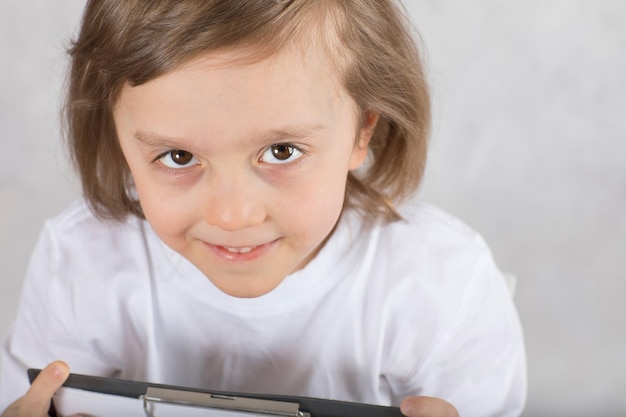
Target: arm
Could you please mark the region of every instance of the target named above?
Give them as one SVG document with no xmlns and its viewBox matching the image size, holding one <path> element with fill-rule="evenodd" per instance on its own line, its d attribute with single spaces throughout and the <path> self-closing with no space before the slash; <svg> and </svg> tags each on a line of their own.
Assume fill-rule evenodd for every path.
<svg viewBox="0 0 626 417">
<path fill-rule="evenodd" d="M 0 348 L 0 413 L 16 400 L 24 395 L 30 387 L 27 372 L 27 368 L 42 368 L 59 359 L 67 361 L 74 370 L 86 373 L 109 375 L 113 373 L 111 357 L 106 357 L 102 352 L 108 352 L 97 335 L 101 328 L 91 324 L 100 321 L 92 316 L 95 311 L 101 318 L 110 312 L 104 305 L 101 288 L 95 285 L 92 276 L 101 269 L 93 264 L 92 253 L 82 250 L 89 242 L 88 235 L 97 232 L 90 228 L 81 227 L 79 222 L 82 218 L 80 212 L 76 216 L 77 207 L 58 219 L 47 222 L 32 253 L 23 284 L 20 300 L 15 318 Z M 114 341 L 123 340 L 107 331 L 107 337 Z"/>
<path fill-rule="evenodd" d="M 53 237 L 45 227 L 33 251 L 23 286 L 18 309 L 15 320 L 9 331 L 5 336 L 0 352 L 0 412 L 5 409 L 16 409 L 16 399 L 21 397 L 31 388 L 26 372 L 29 367 L 36 368 L 44 368 L 46 364 L 52 363 L 57 357 L 70 357 L 49 351 L 52 345 L 51 340 L 60 340 L 56 331 L 63 326 L 58 314 L 59 310 L 57 302 L 59 302 L 58 291 L 51 285 L 54 279 L 57 262 L 56 251 Z M 55 338 L 50 336 L 56 334 Z"/>
<path fill-rule="evenodd" d="M 441 390 L 427 390 L 424 394 L 444 398 L 456 406 L 463 415 L 474 416 L 512 417 L 521 414 L 525 400 L 526 372 L 525 356 L 522 331 L 513 303 L 500 273 L 495 266 L 490 256 L 484 256 L 477 264 L 474 273 L 475 284 L 469 286 L 459 306 L 455 320 L 442 332 L 436 348 L 432 350 L 427 361 L 414 379 L 415 383 L 421 382 L 431 387 L 446 387 Z"/>
</svg>

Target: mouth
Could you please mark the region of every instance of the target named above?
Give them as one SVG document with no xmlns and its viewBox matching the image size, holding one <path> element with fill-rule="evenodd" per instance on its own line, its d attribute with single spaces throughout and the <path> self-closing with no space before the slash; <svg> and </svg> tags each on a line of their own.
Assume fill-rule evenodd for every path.
<svg viewBox="0 0 626 417">
<path fill-rule="evenodd" d="M 234 261 L 241 262 L 256 260 L 267 254 L 277 245 L 278 239 L 267 243 L 258 245 L 242 246 L 228 246 L 205 243 L 206 246 L 220 259 L 230 262 Z"/>
<path fill-rule="evenodd" d="M 258 247 L 258 246 L 237 247 L 229 247 L 221 246 L 221 247 L 229 252 L 234 253 L 238 253 L 242 254 L 243 253 L 248 253 L 252 251 L 254 249 Z"/>
</svg>

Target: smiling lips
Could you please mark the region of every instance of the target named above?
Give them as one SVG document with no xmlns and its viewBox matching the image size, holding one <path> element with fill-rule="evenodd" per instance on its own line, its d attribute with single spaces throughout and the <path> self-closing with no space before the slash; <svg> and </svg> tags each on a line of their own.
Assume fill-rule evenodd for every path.
<svg viewBox="0 0 626 417">
<path fill-rule="evenodd" d="M 277 243 L 277 239 L 271 242 L 254 246 L 233 246 L 235 247 L 218 245 L 206 243 L 207 246 L 216 254 L 221 258 L 228 261 L 251 261 L 257 259 L 267 253 Z"/>
</svg>

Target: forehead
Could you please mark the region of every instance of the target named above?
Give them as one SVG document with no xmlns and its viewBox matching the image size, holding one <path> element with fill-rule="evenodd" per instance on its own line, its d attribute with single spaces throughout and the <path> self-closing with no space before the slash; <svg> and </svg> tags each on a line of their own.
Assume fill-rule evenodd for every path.
<svg viewBox="0 0 626 417">
<path fill-rule="evenodd" d="M 245 50 L 229 49 L 204 54 L 157 78 L 139 86 L 125 85 L 114 110 L 117 129 L 138 131 L 151 130 L 165 136 L 193 138 L 207 137 L 220 138 L 233 142 L 243 138 L 252 138 L 262 136 L 269 131 L 290 131 L 292 127 L 305 128 L 324 126 L 332 129 L 342 123 L 340 119 L 347 120 L 351 126 L 356 118 L 356 106 L 341 84 L 324 54 L 312 49 L 306 51 L 285 49 L 274 55 L 260 60 Z"/>
<path fill-rule="evenodd" d="M 299 42 L 295 42 L 271 53 L 259 46 L 251 47 L 232 47 L 211 51 L 207 51 L 189 59 L 171 70 L 145 83 L 138 85 L 127 84 L 123 87 L 122 92 L 147 90 L 154 85 L 197 83 L 215 87 L 228 87 L 233 91 L 243 90 L 263 92 L 264 88 L 278 88 L 282 85 L 300 90 L 308 88 L 310 93 L 323 93 L 338 96 L 346 93 L 342 79 L 325 48 L 318 42 L 311 42 L 306 48 Z"/>
</svg>

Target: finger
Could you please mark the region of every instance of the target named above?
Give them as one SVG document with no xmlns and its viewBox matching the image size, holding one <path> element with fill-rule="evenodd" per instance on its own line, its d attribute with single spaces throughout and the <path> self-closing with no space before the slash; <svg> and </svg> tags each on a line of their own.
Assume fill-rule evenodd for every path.
<svg viewBox="0 0 626 417">
<path fill-rule="evenodd" d="M 58 361 L 50 364 L 42 370 L 33 382 L 31 386 L 23 398 L 20 405 L 20 417 L 42 417 L 47 416 L 50 406 L 50 402 L 57 389 L 62 385 L 69 375 L 69 367 L 63 362 Z"/>
<path fill-rule="evenodd" d="M 454 406 L 445 400 L 438 398 L 421 396 L 419 397 L 410 397 L 403 400 L 400 407 L 403 414 L 408 417 L 459 417 L 458 412 Z"/>
</svg>

